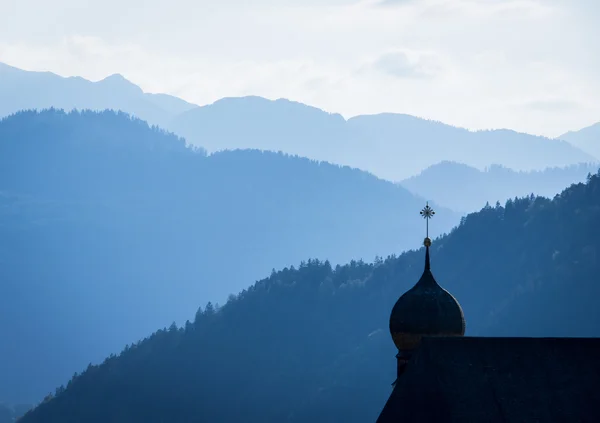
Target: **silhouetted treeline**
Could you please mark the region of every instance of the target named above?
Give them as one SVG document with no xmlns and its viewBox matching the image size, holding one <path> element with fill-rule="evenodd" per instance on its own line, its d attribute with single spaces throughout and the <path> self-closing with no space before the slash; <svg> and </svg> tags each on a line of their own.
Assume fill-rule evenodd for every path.
<svg viewBox="0 0 600 423">
<path fill-rule="evenodd" d="M 89 362 L 97 363 L 112 352 L 118 352 L 124 344 L 148 335 L 158 327 L 192 318 L 199 304 L 210 301 L 223 303 L 231 292 L 235 294 L 275 268 L 282 268 L 312 256 L 338 263 L 361 258 L 367 259 L 416 246 L 423 230 L 418 212 L 425 203 L 404 189 L 361 171 L 279 154 L 254 151 L 224 152 L 208 156 L 200 149 L 187 148 L 183 139 L 121 113 L 65 112 L 52 110 L 23 112 L 0 121 L 0 327 L 0 332 L 10 343 L 0 342 L 0 399 L 13 403 L 38 401 L 43 395 Z M 442 209 L 434 229 L 442 233 L 459 221 L 458 216 Z"/>
<path fill-rule="evenodd" d="M 355 261 L 340 267 L 325 261 L 312 260 L 275 272 L 216 309 L 211 303 L 199 310 L 194 321 L 157 331 L 152 336 L 126 348 L 120 355 L 108 357 L 102 365 L 89 367 L 22 419 L 22 423 L 118 422 L 139 423 L 217 421 L 222 422 L 257 421 L 264 422 L 357 422 L 374 421 L 389 394 L 395 375 L 394 347 L 387 330 L 389 312 L 397 297 L 416 282 L 423 269 L 424 253 L 422 249 L 371 263 Z M 435 240 L 432 249 L 432 269 L 438 281 L 456 296 L 464 308 L 468 335 L 547 336 L 600 336 L 600 310 L 597 306 L 600 241 L 600 175 L 594 175 L 585 183 L 575 184 L 551 200 L 541 197 L 518 198 L 467 216 L 450 234 Z"/>
</svg>

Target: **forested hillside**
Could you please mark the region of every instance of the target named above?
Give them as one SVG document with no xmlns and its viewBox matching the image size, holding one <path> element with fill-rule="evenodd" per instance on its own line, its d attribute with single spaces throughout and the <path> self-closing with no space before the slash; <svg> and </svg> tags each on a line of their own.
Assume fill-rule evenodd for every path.
<svg viewBox="0 0 600 423">
<path fill-rule="evenodd" d="M 335 263 L 397 252 L 418 245 L 421 229 L 418 213 L 424 201 L 402 188 L 361 171 L 273 153 L 234 151 L 211 155 L 186 147 L 184 140 L 124 115 L 111 112 L 68 113 L 51 110 L 20 113 L 0 121 L 0 331 L 9 342 L 0 342 L 0 399 L 11 403 L 34 402 L 90 362 L 97 363 L 111 353 L 165 325 L 193 318 L 199 304 L 224 302 L 229 294 L 240 291 L 275 268 L 282 268 L 315 256 Z M 460 218 L 448 211 L 440 214 L 436 233 L 448 231 Z"/>
<path fill-rule="evenodd" d="M 565 186 L 585 181 L 588 174 L 595 173 L 598 168 L 598 164 L 584 163 L 563 167 L 548 168 L 541 171 L 522 171 L 518 172 L 499 165 L 490 166 L 482 171 L 466 165 L 454 162 L 444 161 L 426 169 L 417 175 L 400 182 L 403 187 L 416 194 L 428 198 L 435 199 L 437 203 L 456 211 L 467 212 L 478 210 L 487 202 L 494 204 L 498 201 L 504 203 L 507 199 L 531 194 L 552 197 L 562 191 Z"/>
<path fill-rule="evenodd" d="M 158 331 L 150 337 L 125 348 L 120 355 L 108 357 L 102 365 L 89 367 L 22 419 L 22 423 L 119 422 L 139 423 L 216 421 L 223 422 L 255 421 L 268 422 L 357 422 L 374 421 L 389 394 L 395 375 L 394 347 L 387 331 L 389 312 L 397 297 L 416 282 L 423 268 L 423 249 L 372 263 L 356 262 L 334 267 L 325 261 L 311 260 L 273 273 L 216 310 L 212 306 L 198 312 L 193 322 Z M 600 310 L 597 306 L 600 241 L 600 174 L 570 187 L 554 198 L 528 197 L 508 201 L 504 206 L 488 207 L 467 216 L 449 235 L 433 240 L 432 269 L 439 283 L 454 294 L 464 308 L 468 335 L 553 336 L 600 336 Z M 229 256 L 232 266 L 240 257 Z"/>
</svg>

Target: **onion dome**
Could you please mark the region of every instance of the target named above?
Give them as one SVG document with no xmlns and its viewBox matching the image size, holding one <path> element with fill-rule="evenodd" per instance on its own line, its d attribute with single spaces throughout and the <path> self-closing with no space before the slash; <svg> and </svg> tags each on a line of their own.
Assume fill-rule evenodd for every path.
<svg viewBox="0 0 600 423">
<path fill-rule="evenodd" d="M 429 249 L 431 245 L 431 240 L 428 236 L 424 242 L 426 248 L 425 267 L 423 274 L 415 286 L 402 295 L 393 307 L 390 318 L 390 330 L 393 341 L 400 352 L 413 350 L 420 343 L 422 336 L 463 336 L 465 331 L 465 323 L 463 311 L 457 300 L 437 283 L 430 269 L 430 262 Z M 428 205 L 421 213 L 428 220 L 434 213 Z"/>
</svg>

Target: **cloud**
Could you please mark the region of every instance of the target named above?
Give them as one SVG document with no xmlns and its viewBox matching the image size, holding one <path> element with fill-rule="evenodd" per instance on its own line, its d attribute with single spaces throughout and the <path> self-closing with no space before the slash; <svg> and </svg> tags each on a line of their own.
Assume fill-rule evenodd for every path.
<svg viewBox="0 0 600 423">
<path fill-rule="evenodd" d="M 412 62 L 404 51 L 394 51 L 383 54 L 372 63 L 373 68 L 388 75 L 399 78 L 428 78 L 433 76 L 433 73 L 417 60 Z"/>
<path fill-rule="evenodd" d="M 381 0 L 258 0 L 250 4 L 241 0 L 179 0 L 169 3 L 158 0 L 53 0 L 0 0 L 6 13 L 0 13 L 0 61 L 28 70 L 48 70 L 65 76 L 78 75 L 95 81 L 118 72 L 150 92 L 167 92 L 201 105 L 225 96 L 252 94 L 273 98 L 285 97 L 349 116 L 387 111 L 413 114 L 474 129 L 504 127 L 552 136 L 586 124 L 600 117 L 600 55 L 596 45 L 600 35 L 600 2 L 593 0 L 395 0 L 396 7 L 381 7 Z"/>
<path fill-rule="evenodd" d="M 534 110 L 544 112 L 560 113 L 565 112 L 575 111 L 583 107 L 578 102 L 572 101 L 565 99 L 545 99 L 543 100 L 535 100 L 524 103 L 524 107 Z"/>
<path fill-rule="evenodd" d="M 419 0 L 379 0 L 377 3 L 378 6 L 390 6 L 394 7 L 407 5 Z"/>
<path fill-rule="evenodd" d="M 497 16 L 526 17 L 542 13 L 546 13 L 553 9 L 550 2 L 556 0 L 378 0 L 375 6 L 394 7 L 413 7 L 419 10 L 422 15 L 436 16 L 435 15 L 450 17 L 468 14 L 472 16 L 477 16 L 481 17 L 490 16 Z"/>
</svg>

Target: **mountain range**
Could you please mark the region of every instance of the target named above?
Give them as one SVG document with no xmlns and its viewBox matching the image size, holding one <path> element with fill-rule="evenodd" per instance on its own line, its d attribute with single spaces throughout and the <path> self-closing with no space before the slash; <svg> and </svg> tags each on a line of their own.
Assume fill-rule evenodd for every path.
<svg viewBox="0 0 600 423">
<path fill-rule="evenodd" d="M 199 304 L 224 302 L 229 294 L 235 294 L 272 270 L 317 257 L 335 264 L 402 251 L 416 246 L 424 229 L 419 213 L 425 200 L 392 183 L 358 170 L 276 153 L 242 150 L 211 154 L 186 146 L 183 139 L 119 112 L 66 112 L 54 110 L 21 112 L 0 121 L 0 308 L 0 331 L 10 343 L 0 342 L 0 399 L 13 403 L 36 401 L 80 367 L 121 349 L 122 345 L 151 333 L 156 327 L 193 318 Z M 443 234 L 459 221 L 459 215 L 441 207 L 432 234 Z"/>
<path fill-rule="evenodd" d="M 573 165 L 562 168 L 548 168 L 542 171 L 525 171 L 517 172 L 499 165 L 492 165 L 482 171 L 473 167 L 454 162 L 444 161 L 424 170 L 419 174 L 400 182 L 403 187 L 423 197 L 435 199 L 437 203 L 458 212 L 470 212 L 478 210 L 486 203 L 494 204 L 498 201 L 503 203 L 508 199 L 528 195 L 532 193 L 552 198 L 565 187 L 573 183 L 585 181 L 589 173 L 594 174 L 598 170 L 599 164 L 585 164 Z"/>
<path fill-rule="evenodd" d="M 137 86 L 119 75 L 114 75 L 98 82 L 91 82 L 78 77 L 66 78 L 47 72 L 29 72 L 0 64 L 0 117 L 25 109 L 40 109 L 52 107 L 62 109 L 121 110 L 183 136 L 190 143 L 204 148 L 210 152 L 232 149 L 254 149 L 276 151 L 358 168 L 392 181 L 403 180 L 443 160 L 454 161 L 482 169 L 493 164 L 499 164 L 515 170 L 542 170 L 546 168 L 599 161 L 596 157 L 560 139 L 552 139 L 506 130 L 472 131 L 407 115 L 387 113 L 357 116 L 347 119 L 338 114 L 326 112 L 320 109 L 284 99 L 274 101 L 259 97 L 225 98 L 205 106 L 194 105 L 172 96 L 145 93 Z"/>
<path fill-rule="evenodd" d="M 159 330 L 149 337 L 125 347 L 119 355 L 112 355 L 99 365 L 90 365 L 21 419 L 22 423 L 73 423 L 84 422 L 173 423 L 258 421 L 263 422 L 374 422 L 389 395 L 396 374 L 395 351 L 387 327 L 390 310 L 398 297 L 416 282 L 425 264 L 423 249 L 370 263 L 356 262 L 334 267 L 317 259 L 275 272 L 234 297 L 218 310 L 210 306 L 198 312 L 194 321 Z M 598 337 L 600 333 L 600 310 L 597 306 L 600 238 L 600 173 L 582 183 L 574 185 L 552 199 L 532 196 L 507 201 L 504 206 L 487 207 L 468 216 L 449 234 L 434 240 L 431 253 L 432 270 L 438 282 L 456 297 L 464 309 L 468 336 Z M 230 257 L 232 265 L 241 258 L 235 255 Z M 70 325 L 64 329 L 74 336 Z"/>
<path fill-rule="evenodd" d="M 331 162 L 345 164 L 369 171 L 385 179 L 399 181 L 443 160 L 450 160 L 481 168 L 497 163 L 516 170 L 528 170 L 596 161 L 596 159 L 565 142 L 506 130 L 472 131 L 410 116 L 390 113 L 358 116 L 346 120 L 340 115 L 327 113 L 319 109 L 283 99 L 272 101 L 257 97 L 223 99 L 210 105 L 192 109 L 176 117 L 168 127 L 192 143 L 201 145 L 211 151 L 227 148 L 255 148 L 285 152 Z"/>
</svg>

